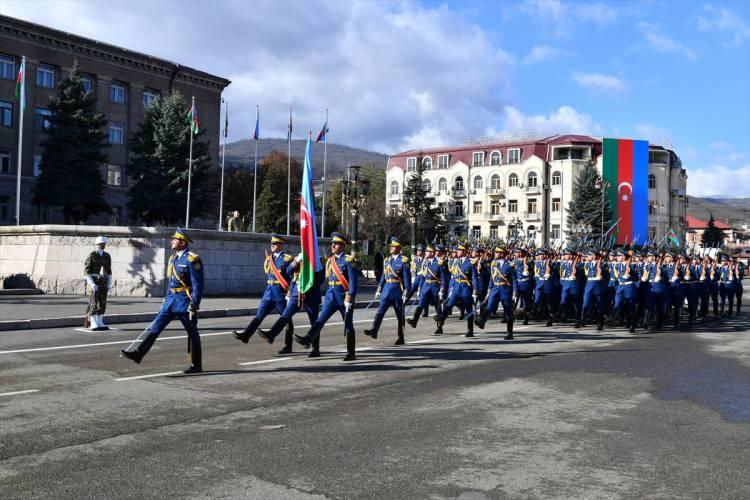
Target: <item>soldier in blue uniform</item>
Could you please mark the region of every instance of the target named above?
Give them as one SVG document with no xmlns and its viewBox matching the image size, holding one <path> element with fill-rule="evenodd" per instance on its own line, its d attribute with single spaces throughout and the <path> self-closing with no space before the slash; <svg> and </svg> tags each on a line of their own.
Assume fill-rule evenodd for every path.
<svg viewBox="0 0 750 500">
<path fill-rule="evenodd" d="M 516 276 L 513 263 L 506 259 L 507 254 L 507 250 L 501 246 L 497 246 L 494 250 L 494 258 L 491 262 L 489 268 L 491 278 L 489 284 L 488 296 L 486 305 L 482 308 L 480 316 L 475 322 L 480 329 L 484 329 L 488 316 L 496 311 L 499 304 L 503 306 L 503 314 L 506 325 L 506 333 L 505 340 L 513 340 L 513 292 Z"/>
<path fill-rule="evenodd" d="M 697 256 L 694 259 L 694 265 L 698 268 L 696 288 L 699 302 L 698 316 L 701 322 L 705 321 L 708 310 L 709 300 L 709 287 L 708 282 L 710 279 L 710 263 L 707 257 L 701 258 Z"/>
<path fill-rule="evenodd" d="M 405 291 L 411 288 L 411 276 L 409 264 L 409 258 L 401 254 L 401 243 L 396 237 L 392 237 L 390 244 L 390 256 L 384 260 L 384 272 L 375 295 L 375 299 L 380 299 L 379 306 L 370 329 L 363 330 L 365 334 L 376 340 L 380 326 L 388 308 L 393 307 L 398 323 L 396 346 L 404 344 L 404 326 L 405 320 L 404 316 L 403 301 L 405 297 Z"/>
<path fill-rule="evenodd" d="M 735 293 L 735 315 L 739 316 L 740 311 L 743 292 L 743 281 L 745 269 L 745 265 L 739 260 L 739 255 L 735 255 L 733 258 L 735 273 L 734 289 Z"/>
<path fill-rule="evenodd" d="M 709 297 L 712 303 L 714 320 L 719 317 L 719 287 L 720 275 L 718 267 L 719 267 L 719 258 L 717 254 L 711 260 L 709 272 L 708 289 Z"/>
<path fill-rule="evenodd" d="M 438 302 L 442 300 L 446 293 L 448 285 L 447 267 L 442 259 L 435 257 L 435 249 L 428 245 L 425 250 L 425 256 L 422 263 L 419 277 L 422 281 L 418 304 L 412 318 L 407 319 L 407 323 L 413 328 L 416 328 L 419 319 L 423 311 L 425 311 L 430 304 L 438 311 Z"/>
<path fill-rule="evenodd" d="M 553 305 L 554 287 L 554 274 L 556 274 L 555 265 L 549 258 L 547 251 L 543 249 L 538 249 L 535 255 L 534 266 L 534 309 L 538 314 L 541 309 L 545 309 L 545 314 L 547 319 L 546 326 L 552 326 L 554 303 Z"/>
<path fill-rule="evenodd" d="M 580 328 L 580 314 L 581 290 L 578 284 L 578 278 L 577 273 L 580 266 L 577 255 L 570 249 L 567 248 L 561 251 L 561 261 L 559 264 L 559 273 L 561 285 L 561 295 L 556 320 L 559 321 L 565 320 L 571 308 L 573 309 L 573 316 L 575 319 L 575 328 Z"/>
<path fill-rule="evenodd" d="M 667 251 L 664 255 L 664 268 L 663 272 L 666 273 L 667 281 L 667 309 L 672 308 L 673 318 L 673 326 L 675 329 L 679 328 L 680 316 L 684 299 L 681 288 L 682 275 L 679 267 L 674 260 L 674 253 Z"/>
<path fill-rule="evenodd" d="M 418 292 L 423 281 L 423 278 L 421 272 L 422 264 L 425 258 L 425 245 L 420 243 L 416 247 L 416 255 L 411 260 L 410 271 L 412 278 L 412 285 L 408 290 L 403 303 L 406 305 L 414 294 Z"/>
<path fill-rule="evenodd" d="M 611 274 L 616 283 L 612 315 L 616 316 L 624 306 L 630 333 L 634 333 L 638 322 L 637 313 L 638 286 L 640 280 L 636 266 L 631 264 L 632 256 L 626 260 L 626 256 L 623 250 L 619 249 L 612 253 L 616 258 L 616 262 L 610 264 Z"/>
<path fill-rule="evenodd" d="M 533 304 L 532 296 L 533 288 L 533 267 L 525 250 L 521 248 L 515 248 L 514 269 L 516 273 L 516 280 L 514 289 L 514 293 L 517 298 L 523 305 L 523 324 L 528 325 L 529 314 Z"/>
<path fill-rule="evenodd" d="M 336 311 L 340 312 L 344 323 L 347 351 L 344 361 L 351 361 L 356 360 L 356 346 L 355 331 L 353 325 L 353 306 L 358 289 L 358 276 L 354 256 L 344 254 L 345 248 L 349 241 L 343 234 L 334 231 L 330 236 L 332 241 L 331 245 L 332 255 L 326 260 L 325 277 L 328 287 L 325 294 L 323 306 L 317 318 L 305 336 L 294 334 L 295 340 L 306 348 L 310 347 L 319 336 L 324 325 Z"/>
<path fill-rule="evenodd" d="M 649 293 L 647 303 L 647 309 L 646 318 L 644 322 L 644 327 L 648 330 L 650 320 L 655 317 L 657 330 L 661 329 L 665 312 L 667 299 L 667 277 L 664 273 L 664 268 L 661 258 L 656 250 L 650 250 L 648 253 L 647 261 L 644 267 L 643 273 L 641 278 L 642 282 L 648 282 L 649 286 Z"/>
<path fill-rule="evenodd" d="M 265 317 L 274 309 L 281 315 L 286 307 L 286 296 L 289 290 L 292 274 L 292 266 L 293 256 L 283 251 L 286 240 L 275 233 L 271 238 L 271 253 L 266 255 L 264 263 L 264 270 L 267 280 L 267 285 L 254 318 L 243 331 L 233 331 L 234 337 L 244 343 L 248 342 Z M 291 352 L 291 346 L 285 346 L 278 354 L 287 354 Z M 290 319 L 287 323 L 287 327 L 293 332 L 293 325 Z"/>
<path fill-rule="evenodd" d="M 607 265 L 602 263 L 593 250 L 589 250 L 585 254 L 587 261 L 584 263 L 583 270 L 586 280 L 583 296 L 583 304 L 581 310 L 581 314 L 580 321 L 583 327 L 587 314 L 592 306 L 596 309 L 597 319 L 597 331 L 603 330 L 604 324 L 604 311 L 602 281 L 603 268 Z"/>
<path fill-rule="evenodd" d="M 735 294 L 734 289 L 734 284 L 736 272 L 735 268 L 728 255 L 724 254 L 721 254 L 720 259 L 720 265 L 717 270 L 719 277 L 720 310 L 720 314 L 723 315 L 730 316 L 733 309 L 734 299 Z M 728 301 L 728 309 L 725 309 L 725 306 Z"/>
<path fill-rule="evenodd" d="M 490 279 L 490 263 L 491 259 L 488 259 L 482 246 L 476 245 L 472 251 L 472 257 L 477 262 L 478 284 L 478 301 L 484 301 L 489 288 Z"/>
<path fill-rule="evenodd" d="M 121 350 L 123 356 L 137 363 L 141 362 L 165 327 L 175 318 L 179 319 L 188 334 L 188 350 L 191 361 L 190 367 L 185 370 L 185 374 L 198 373 L 202 371 L 202 354 L 200 338 L 197 327 L 197 315 L 200 305 L 204 283 L 203 267 L 200 257 L 189 249 L 189 244 L 193 242 L 184 231 L 177 228 L 171 239 L 171 247 L 175 252 L 169 259 L 167 274 L 168 286 L 166 297 L 158 314 L 147 329 L 147 334 L 134 351 Z"/>
<path fill-rule="evenodd" d="M 683 276 L 683 280 L 680 285 L 682 296 L 686 299 L 688 306 L 688 325 L 691 326 L 696 319 L 698 303 L 698 278 L 700 274 L 700 264 L 697 258 L 691 259 L 685 256 L 681 256 L 679 264 L 680 270 Z"/>
<path fill-rule="evenodd" d="M 313 286 L 301 298 L 299 292 L 299 269 L 301 265 L 302 253 L 294 259 L 292 266 L 293 270 L 293 276 L 287 296 L 286 307 L 282 313 L 270 329 L 258 328 L 259 335 L 269 343 L 273 343 L 276 337 L 300 309 L 304 309 L 308 316 L 311 325 L 315 322 L 319 314 L 322 298 L 320 289 L 325 277 L 324 265 L 315 274 Z M 312 349 L 308 356 L 312 358 L 320 357 L 320 337 L 318 336 L 312 341 Z M 292 352 L 293 332 L 287 327 L 285 338 L 285 348 L 281 351 Z"/>
<path fill-rule="evenodd" d="M 478 296 L 476 289 L 478 285 L 478 275 L 476 267 L 476 263 L 466 256 L 467 252 L 467 248 L 465 244 L 459 244 L 457 247 L 457 256 L 453 265 L 451 272 L 453 279 L 453 284 L 448 297 L 444 303 L 444 307 L 440 314 L 436 315 L 435 320 L 437 324 L 436 335 L 440 335 L 443 333 L 442 328 L 446 318 L 451 308 L 458 303 L 462 305 L 467 313 L 466 317 L 467 321 L 467 328 L 466 337 L 473 337 L 474 317 L 473 319 L 474 303 Z"/>
</svg>

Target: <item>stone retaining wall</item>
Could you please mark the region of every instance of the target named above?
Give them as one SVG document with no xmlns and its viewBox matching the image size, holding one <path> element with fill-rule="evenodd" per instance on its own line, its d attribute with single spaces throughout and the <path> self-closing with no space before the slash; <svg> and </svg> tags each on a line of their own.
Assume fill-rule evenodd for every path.
<svg viewBox="0 0 750 500">
<path fill-rule="evenodd" d="M 83 276 L 83 264 L 87 255 L 93 250 L 96 236 L 105 235 L 110 239 L 106 249 L 112 256 L 114 286 L 110 293 L 117 296 L 164 296 L 167 261 L 171 253 L 169 240 L 174 228 L 148 227 L 79 226 L 55 225 L 31 225 L 27 226 L 0 226 L 0 289 L 4 280 L 13 276 L 49 294 L 86 294 Z M 236 233 L 206 230 L 187 230 L 194 242 L 190 249 L 201 256 L 205 271 L 205 295 L 224 295 L 258 293 L 265 288 L 265 276 L 262 270 L 265 250 L 269 250 L 269 235 L 254 233 Z M 291 253 L 299 252 L 299 237 L 291 236 L 287 250 Z M 327 245 L 328 239 L 320 239 L 321 248 Z"/>
</svg>

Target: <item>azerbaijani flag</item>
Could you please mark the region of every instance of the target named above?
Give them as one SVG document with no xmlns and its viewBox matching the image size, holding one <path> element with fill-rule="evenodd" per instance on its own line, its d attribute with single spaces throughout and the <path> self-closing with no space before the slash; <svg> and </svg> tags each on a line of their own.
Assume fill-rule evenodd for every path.
<svg viewBox="0 0 750 500">
<path fill-rule="evenodd" d="M 259 106 L 256 106 L 256 119 L 255 128 L 253 136 L 254 141 L 255 140 L 259 140 Z"/>
<path fill-rule="evenodd" d="M 638 140 L 603 138 L 603 164 L 602 175 L 603 179 L 608 186 L 606 194 L 610 204 L 613 220 L 620 220 L 616 232 L 616 244 L 623 244 L 627 241 L 634 245 L 644 244 L 648 234 L 648 156 L 649 146 L 647 141 Z"/>
<path fill-rule="evenodd" d="M 193 102 L 187 114 L 188 122 L 190 124 L 190 128 L 193 134 L 197 135 L 199 131 L 199 124 L 197 111 L 193 100 Z"/>
<path fill-rule="evenodd" d="M 16 85 L 15 94 L 20 103 L 20 107 L 21 111 L 25 111 L 25 103 L 26 99 L 25 94 L 25 74 L 26 58 L 23 56 L 22 60 L 17 78 Z"/>
<path fill-rule="evenodd" d="M 326 136 L 328 131 L 329 131 L 328 127 L 327 118 L 326 120 L 318 135 L 316 139 L 316 143 L 323 141 L 326 141 Z"/>
<path fill-rule="evenodd" d="M 312 182 L 312 173 L 310 157 L 311 141 L 311 132 L 307 141 L 304 160 L 302 188 L 300 203 L 300 238 L 302 250 L 302 258 L 299 276 L 299 289 L 301 293 L 305 293 L 312 288 L 315 278 L 315 273 L 321 269 L 320 260 L 318 254 L 318 241 L 315 220 L 313 187 Z"/>
<path fill-rule="evenodd" d="M 668 240 L 677 247 L 680 247 L 680 240 L 677 234 L 671 227 L 666 236 L 667 236 Z"/>
</svg>

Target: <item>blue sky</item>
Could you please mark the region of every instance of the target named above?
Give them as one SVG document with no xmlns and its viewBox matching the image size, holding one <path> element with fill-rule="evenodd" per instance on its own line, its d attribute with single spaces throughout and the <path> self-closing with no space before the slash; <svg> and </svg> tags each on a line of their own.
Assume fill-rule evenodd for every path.
<svg viewBox="0 0 750 500">
<path fill-rule="evenodd" d="M 695 195 L 750 196 L 750 2 L 624 1 L 563 2 L 556 0 L 522 0 L 511 2 L 348 2 L 132 1 L 112 0 L 104 4 L 73 0 L 1 0 L 0 12 L 166 58 L 232 79 L 225 96 L 232 106 L 230 140 L 248 138 L 253 130 L 255 104 L 260 104 L 263 136 L 284 137 L 289 105 L 294 108 L 295 131 L 317 130 L 330 109 L 330 141 L 390 153 L 412 148 L 463 143 L 469 138 L 523 130 L 545 134 L 571 132 L 646 139 L 664 145 L 669 140 L 689 171 L 688 192 Z"/>
</svg>

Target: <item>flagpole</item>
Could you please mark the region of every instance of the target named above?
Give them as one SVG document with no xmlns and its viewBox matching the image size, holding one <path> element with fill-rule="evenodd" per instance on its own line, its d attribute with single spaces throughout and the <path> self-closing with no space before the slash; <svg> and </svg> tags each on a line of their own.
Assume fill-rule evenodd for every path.
<svg viewBox="0 0 750 500">
<path fill-rule="evenodd" d="M 259 133 L 254 133 L 255 144 L 254 165 L 254 176 L 253 199 L 253 213 L 252 232 L 254 233 L 256 230 L 256 208 L 257 186 L 257 165 L 258 147 Z M 258 132 L 259 122 L 259 105 L 256 105 L 256 132 Z"/>
<path fill-rule="evenodd" d="M 191 183 L 192 169 L 193 140 L 194 131 L 195 114 L 195 98 L 193 95 L 192 99 L 191 110 L 191 120 L 189 126 L 190 141 L 189 146 L 189 165 L 188 180 L 187 201 L 186 214 L 185 229 L 189 228 L 190 210 Z"/>
<path fill-rule="evenodd" d="M 17 175 L 16 198 L 16 217 L 17 225 L 20 225 L 20 206 L 22 171 L 22 156 L 25 103 L 25 92 L 26 60 L 25 56 L 22 56 L 21 69 L 21 90 L 19 108 L 19 136 L 17 160 Z"/>
<path fill-rule="evenodd" d="M 286 234 L 290 236 L 290 222 L 291 216 L 290 212 L 291 192 L 291 152 L 292 130 L 292 124 L 291 105 L 290 107 L 290 115 L 288 139 L 288 189 L 287 216 L 287 229 Z"/>
<path fill-rule="evenodd" d="M 228 102 L 225 102 L 225 119 L 223 139 L 221 174 L 220 203 L 218 226 L 218 230 L 221 231 L 223 224 L 223 204 L 224 184 L 225 162 L 225 156 L 227 137 L 228 111 Z"/>
<path fill-rule="evenodd" d="M 327 177 L 326 173 L 327 153 L 328 125 L 328 109 L 326 109 L 326 118 L 324 126 L 324 150 L 323 173 L 323 187 L 322 200 L 321 223 L 321 229 L 320 233 L 321 237 L 325 237 L 325 220 L 326 198 L 326 191 Z"/>
</svg>

